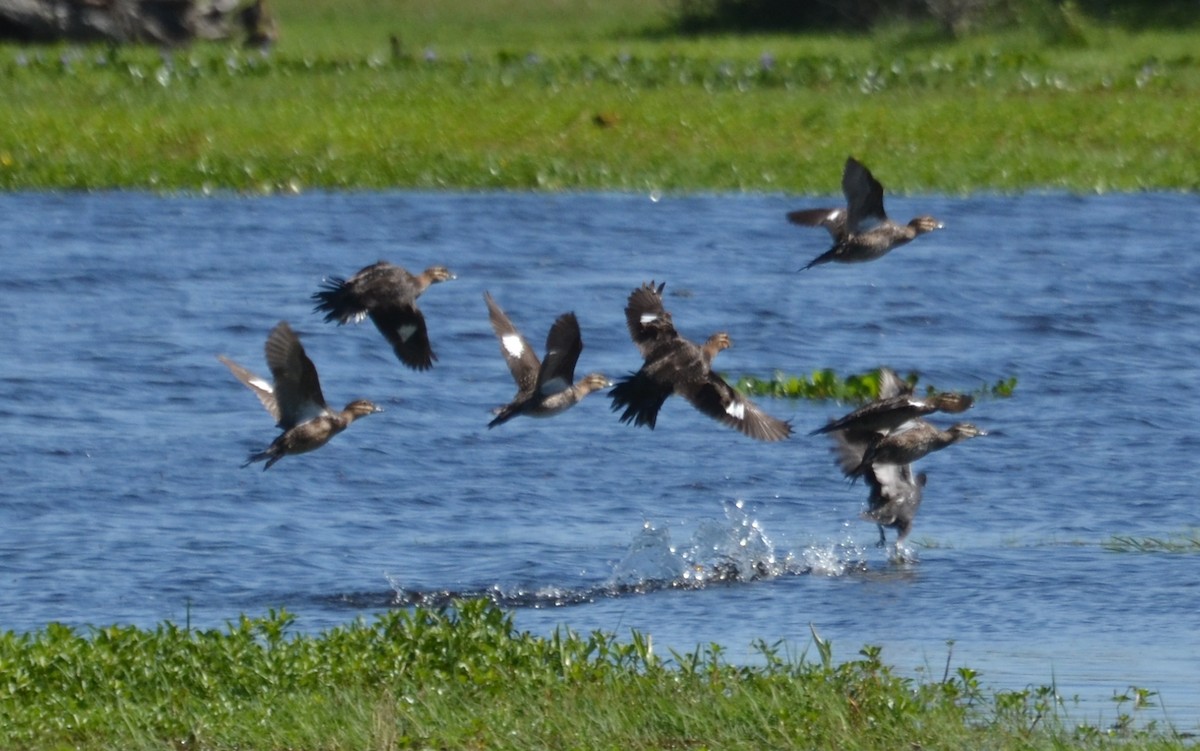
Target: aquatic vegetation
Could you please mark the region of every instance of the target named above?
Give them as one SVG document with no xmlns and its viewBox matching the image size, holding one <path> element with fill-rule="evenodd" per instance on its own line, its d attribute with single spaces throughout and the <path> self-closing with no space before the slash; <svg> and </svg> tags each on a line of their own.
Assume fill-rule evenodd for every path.
<svg viewBox="0 0 1200 751">
<path fill-rule="evenodd" d="M 862 403 L 879 398 L 879 369 L 859 374 L 852 374 L 843 378 L 831 369 L 819 369 L 808 375 L 790 375 L 777 371 L 771 379 L 762 379 L 745 374 L 736 380 L 736 388 L 749 395 L 812 400 L 832 400 L 845 403 Z M 982 397 L 1007 398 L 1012 396 L 1017 384 L 1017 378 L 1013 376 L 999 381 L 992 385 L 984 384 L 967 393 L 977 398 Z M 903 378 L 915 388 L 919 379 L 919 374 L 911 372 Z M 925 388 L 927 394 L 936 393 L 940 390 L 928 384 Z"/>
<path fill-rule="evenodd" d="M 600 11 L 605 22 L 588 32 L 585 13 L 551 23 L 528 17 L 532 32 L 503 21 L 489 29 L 460 8 L 459 26 L 356 6 L 290 10 L 281 43 L 268 54 L 211 43 L 173 52 L 134 48 L 0 47 L 0 72 L 7 105 L 0 115 L 0 189 L 132 187 L 157 190 L 294 192 L 311 189 L 384 188 L 699 190 L 828 191 L 827 164 L 872 143 L 871 165 L 897 175 L 896 192 L 1050 189 L 1092 190 L 1197 189 L 1200 179 L 1186 134 L 1200 130 L 1200 63 L 1190 33 L 1100 33 L 1085 46 L 1048 46 L 1034 36 L 987 37 L 933 45 L 882 36 L 811 38 L 786 35 L 702 40 L 657 36 L 628 26 L 621 9 Z M 646 13 L 620 2 L 627 16 L 649 24 Z M 389 47 L 387 29 L 401 27 L 406 38 Z M 892 169 L 887 159 L 903 159 L 904 169 Z"/>
<path fill-rule="evenodd" d="M 1140 538 L 1129 536 L 1114 536 L 1103 544 L 1104 549 L 1114 552 L 1161 553 L 1200 553 L 1200 533 L 1195 532 L 1188 534 L 1180 534 L 1165 538 Z"/>
<path fill-rule="evenodd" d="M 198 631 L 167 623 L 152 630 L 115 626 L 79 631 L 55 623 L 34 634 L 0 634 L 0 747 L 34 749 L 175 748 L 663 748 L 667 747 L 772 748 L 1099 748 L 1113 735 L 1108 729 L 1067 724 L 1066 703 L 1051 687 L 987 696 L 976 673 L 963 668 L 934 682 L 901 677 L 885 664 L 879 647 L 864 647 L 856 659 L 837 664 L 831 643 L 813 632 L 818 660 L 793 655 L 782 645 L 755 644 L 762 658 L 753 667 L 729 664 L 716 643 L 666 657 L 655 653 L 651 636 L 634 632 L 626 642 L 599 631 L 586 636 L 561 631 L 544 638 L 516 631 L 510 615 L 480 600 L 438 610 L 397 610 L 315 635 L 294 632 L 294 618 L 284 610 L 230 623 L 225 630 Z M 1152 702 L 1133 688 L 1118 738 L 1122 749 L 1182 747 L 1172 731 L 1139 729 L 1131 715 Z"/>
</svg>

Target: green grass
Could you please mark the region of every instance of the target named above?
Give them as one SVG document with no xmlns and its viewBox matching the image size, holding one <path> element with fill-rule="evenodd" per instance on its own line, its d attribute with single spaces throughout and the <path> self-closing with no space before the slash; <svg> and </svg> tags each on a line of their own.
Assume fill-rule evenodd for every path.
<svg viewBox="0 0 1200 751">
<path fill-rule="evenodd" d="M 951 42 L 912 28 L 885 29 L 868 36 L 725 36 L 680 38 L 664 34 L 664 6 L 553 0 L 383 3 L 277 2 L 283 38 L 268 58 L 229 44 L 202 44 L 161 57 L 155 50 L 0 46 L 0 81 L 7 105 L 0 109 L 0 189 L 101 188 L 272 191 L 391 188 L 694 190 L 836 192 L 844 155 L 858 154 L 896 191 L 1200 189 L 1200 55 L 1200 32 L 1086 28 L 1064 43 L 1020 30 Z M 388 40 L 395 33 L 402 53 L 393 56 Z"/>
<path fill-rule="evenodd" d="M 0 46 L 0 189 L 104 189 L 289 191 L 313 189 L 460 188 L 791 191 L 835 194 L 844 155 L 858 154 L 896 191 L 1199 189 L 1200 185 L 1200 34 L 1190 30 L 1130 32 L 1083 25 L 1066 34 L 1022 30 L 946 43 L 921 29 L 896 27 L 865 36 L 725 36 L 677 38 L 663 32 L 666 5 L 630 0 L 410 0 L 275 0 L 284 37 L 268 58 L 224 44 L 199 45 L 161 57 L 156 50 Z M 113 626 L 78 631 L 52 624 L 33 634 L 0 634 L 0 749 L 278 749 L 529 748 L 1160 749 L 1185 747 L 1171 729 L 1133 721 L 1154 699 L 1147 690 L 1131 686 L 1110 728 L 1071 722 L 1069 702 L 1048 686 L 988 694 L 968 668 L 925 683 L 897 676 L 873 647 L 838 665 L 827 643 L 815 640 L 813 661 L 761 644 L 758 667 L 728 664 L 716 645 L 664 658 L 639 634 L 624 642 L 605 634 L 536 637 L 515 632 L 509 615 L 473 602 L 455 611 L 403 611 L 315 635 L 292 633 L 290 615 L 243 618 L 222 631 L 197 631 L 167 623 L 152 630 Z M 818 372 L 739 387 L 846 401 L 871 399 L 871 378 Z M 981 388 L 1003 397 L 1016 385 L 1013 380 Z"/>
<path fill-rule="evenodd" d="M 402 749 L 406 748 L 755 749 L 1137 749 L 1184 748 L 1172 730 L 1136 720 L 1138 710 L 1153 706 L 1153 692 L 1131 686 L 1111 728 L 1071 723 L 1070 703 L 1049 686 L 988 694 L 969 668 L 922 682 L 899 676 L 883 663 L 880 649 L 868 647 L 848 662 L 835 663 L 832 646 L 814 633 L 813 657 L 787 655 L 777 646 L 758 644 L 758 666 L 730 665 L 716 644 L 664 657 L 654 651 L 650 638 L 634 633 L 627 642 L 599 632 L 586 636 L 560 632 L 546 639 L 515 631 L 510 616 L 483 602 L 467 602 L 455 610 L 393 611 L 369 624 L 358 622 L 316 635 L 293 634 L 291 616 L 282 612 L 229 624 L 226 630 L 197 631 L 166 623 L 152 630 L 114 626 L 81 632 L 53 623 L 35 634 L 0 634 L 0 747 L 18 749 Z"/>
</svg>

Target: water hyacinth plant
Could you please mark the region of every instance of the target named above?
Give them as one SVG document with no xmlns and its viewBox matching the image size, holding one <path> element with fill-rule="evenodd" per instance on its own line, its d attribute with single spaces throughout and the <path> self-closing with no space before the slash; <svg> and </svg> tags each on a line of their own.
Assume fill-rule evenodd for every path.
<svg viewBox="0 0 1200 751">
<path fill-rule="evenodd" d="M 830 369 L 818 369 L 808 376 L 800 375 L 788 375 L 778 370 L 771 379 L 762 379 L 746 374 L 735 380 L 738 390 L 750 395 L 813 400 L 830 400 L 846 403 L 863 403 L 879 397 L 879 369 L 842 377 Z M 984 384 L 969 392 L 974 397 L 1008 398 L 1012 396 L 1017 384 L 1017 378 L 1013 376 L 990 385 Z M 919 379 L 919 374 L 911 372 L 902 378 L 915 388 Z M 926 394 L 933 394 L 939 390 L 928 384 L 925 388 Z"/>
</svg>

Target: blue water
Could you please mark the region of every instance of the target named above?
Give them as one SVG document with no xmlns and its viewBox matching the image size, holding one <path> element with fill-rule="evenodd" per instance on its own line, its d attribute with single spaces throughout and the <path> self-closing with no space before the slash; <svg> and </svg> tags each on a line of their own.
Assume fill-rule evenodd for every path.
<svg viewBox="0 0 1200 751">
<path fill-rule="evenodd" d="M 784 211 L 828 200 L 775 195 L 431 194 L 398 192 L 277 197 L 166 197 L 124 194 L 0 194 L 0 628 L 26 631 L 56 620 L 76 625 L 173 621 L 208 627 L 285 606 L 313 632 L 419 598 L 491 591 L 527 630 L 646 631 L 660 653 L 719 642 L 733 661 L 754 661 L 757 638 L 801 652 L 810 645 L 810 623 L 845 660 L 869 643 L 902 672 L 939 678 L 947 664 L 975 668 L 985 686 L 1012 689 L 1055 683 L 1081 721 L 1112 715 L 1111 697 L 1133 685 L 1160 692 L 1152 717 L 1191 730 L 1200 724 L 1197 554 L 1113 552 L 1113 538 L 1195 536 L 1200 367 L 1200 254 L 1193 228 L 1200 204 L 1195 195 L 892 197 L 888 208 L 898 217 L 931 212 L 948 226 L 872 264 L 795 270 L 828 246 L 824 233 L 787 225 Z M 648 279 L 667 282 L 666 302 L 681 332 L 695 340 L 725 329 L 735 342 L 717 363 L 730 376 L 832 368 L 844 374 L 888 365 L 944 389 L 972 389 L 1017 375 L 1014 398 L 981 400 L 965 417 L 1000 434 L 954 446 L 919 463 L 930 479 L 911 540 L 920 561 L 897 565 L 875 546 L 876 529 L 856 519 L 867 492 L 840 479 L 825 438 L 804 435 L 847 406 L 761 398 L 765 410 L 794 421 L 798 433 L 782 444 L 757 444 L 671 399 L 653 432 L 618 423 L 602 394 L 551 420 L 518 419 L 489 432 L 490 411 L 515 391 L 488 324 L 482 293 L 488 289 L 538 348 L 555 316 L 575 310 L 586 342 L 578 370 L 622 375 L 641 364 L 622 319 L 627 293 Z M 333 405 L 365 396 L 385 407 L 310 455 L 286 458 L 267 472 L 238 465 L 276 435 L 270 417 L 214 357 L 221 352 L 262 373 L 266 331 L 285 318 L 301 333 Z M 425 374 L 403 369 L 371 325 L 335 327 L 312 312 L 309 297 L 326 275 L 346 275 L 381 257 L 414 269 L 444 263 L 459 275 L 421 298 L 438 362 Z M 718 560 L 748 575 L 764 565 L 772 575 L 752 581 L 693 585 Z"/>
</svg>

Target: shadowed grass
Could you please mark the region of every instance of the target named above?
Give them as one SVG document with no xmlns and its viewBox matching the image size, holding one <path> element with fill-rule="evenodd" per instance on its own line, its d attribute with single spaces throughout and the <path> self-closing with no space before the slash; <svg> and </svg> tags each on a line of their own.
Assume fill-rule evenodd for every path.
<svg viewBox="0 0 1200 751">
<path fill-rule="evenodd" d="M 548 639 L 514 631 L 510 616 L 483 602 L 467 602 L 452 610 L 393 611 L 369 625 L 359 622 L 314 636 L 291 633 L 292 616 L 282 611 L 260 619 L 243 618 L 223 631 L 194 631 L 167 624 L 152 630 L 113 626 L 82 633 L 54 623 L 36 634 L 0 634 L 0 713 L 0 747 L 58 749 L 489 748 L 661 749 L 666 748 L 849 748 L 1130 749 L 1182 747 L 1171 731 L 1125 723 L 1118 732 L 1066 722 L 1066 702 L 1050 687 L 986 695 L 975 672 L 963 668 L 932 683 L 900 677 L 883 664 L 879 648 L 862 649 L 858 658 L 836 665 L 830 644 L 814 635 L 818 660 L 786 657 L 777 646 L 760 645 L 757 667 L 729 665 L 716 644 L 665 659 L 655 653 L 649 637 L 634 633 L 626 643 L 599 632 L 585 637 L 561 631 Z"/>
</svg>

